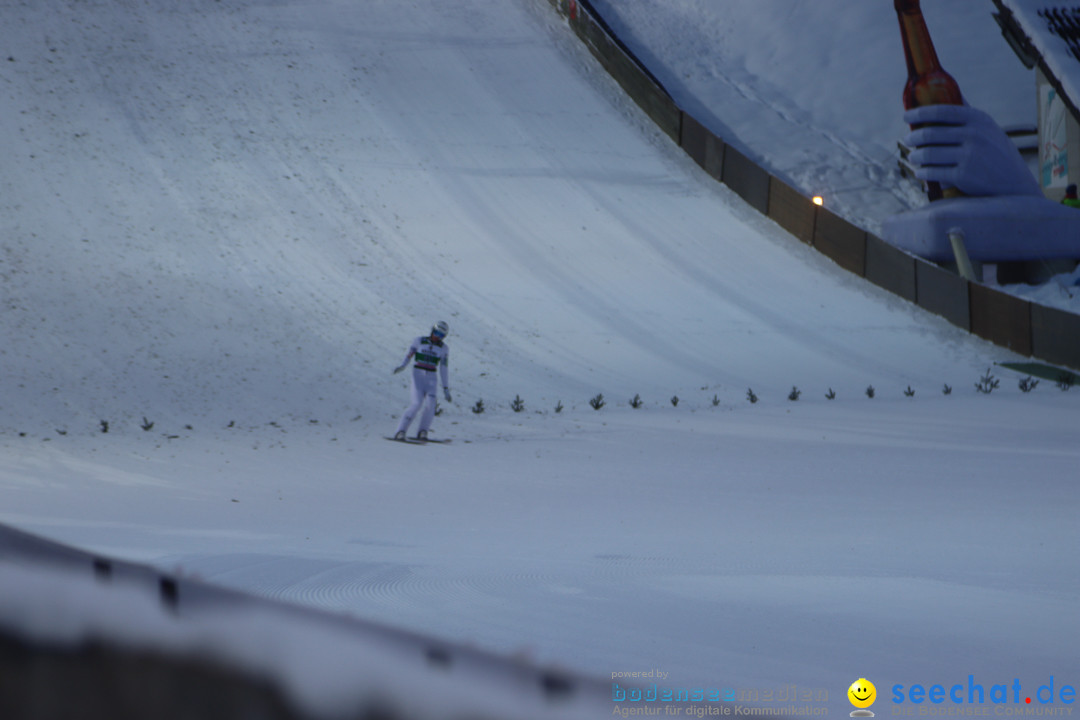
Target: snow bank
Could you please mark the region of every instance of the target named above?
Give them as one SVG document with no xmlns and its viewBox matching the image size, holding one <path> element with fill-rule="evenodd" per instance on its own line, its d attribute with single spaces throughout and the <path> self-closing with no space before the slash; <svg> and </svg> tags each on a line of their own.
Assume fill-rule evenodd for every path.
<svg viewBox="0 0 1080 720">
<path fill-rule="evenodd" d="M 402 717 L 429 718 L 493 717 L 593 717 L 603 698 L 599 685 L 506 660 L 337 616 L 247 597 L 190 580 L 178 580 L 176 594 L 164 602 L 152 584 L 131 582 L 132 566 L 116 568 L 129 578 L 93 577 L 86 562 L 83 572 L 38 561 L 31 566 L 10 555 L 10 547 L 0 565 L 0 631 L 39 647 L 75 650 L 91 642 L 126 652 L 169 658 L 178 667 L 186 662 L 206 663 L 233 677 L 229 683 L 268 681 L 311 717 L 354 717 L 371 708 L 387 709 Z M 182 681 L 192 681 L 177 670 L 178 679 L 166 692 L 192 691 Z M 124 690 L 121 676 L 116 696 L 137 695 L 135 687 Z"/>
</svg>

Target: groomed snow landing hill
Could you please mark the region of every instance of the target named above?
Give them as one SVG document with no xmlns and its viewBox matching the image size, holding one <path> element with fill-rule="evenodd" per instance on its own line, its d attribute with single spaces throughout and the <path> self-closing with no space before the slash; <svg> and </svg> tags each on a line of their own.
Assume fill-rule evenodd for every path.
<svg viewBox="0 0 1080 720">
<path fill-rule="evenodd" d="M 382 4 L 167 2 L 150 5 L 59 3 L 5 7 L 0 124 L 4 364 L 3 428 L 35 432 L 95 430 L 99 421 L 260 422 L 286 416 L 327 420 L 381 414 L 401 403 L 401 384 L 387 376 L 411 339 L 442 317 L 451 323 L 456 389 L 462 402 L 524 395 L 548 403 L 606 393 L 668 397 L 708 388 L 783 387 L 932 381 L 959 364 L 967 375 L 985 364 L 984 346 L 835 269 L 703 176 L 625 100 L 539 2 L 412 4 L 392 11 Z"/>
</svg>

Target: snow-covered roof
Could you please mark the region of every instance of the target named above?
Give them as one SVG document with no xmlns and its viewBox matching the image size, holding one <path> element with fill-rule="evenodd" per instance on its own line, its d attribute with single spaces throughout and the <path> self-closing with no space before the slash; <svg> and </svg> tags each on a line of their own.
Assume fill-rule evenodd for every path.
<svg viewBox="0 0 1080 720">
<path fill-rule="evenodd" d="M 1020 56 L 1032 65 L 1037 63 L 1051 82 L 1065 98 L 1073 114 L 1080 120 L 1080 2 L 1065 2 L 1050 0 L 993 0 L 1000 11 L 997 17 L 1006 37 Z"/>
</svg>

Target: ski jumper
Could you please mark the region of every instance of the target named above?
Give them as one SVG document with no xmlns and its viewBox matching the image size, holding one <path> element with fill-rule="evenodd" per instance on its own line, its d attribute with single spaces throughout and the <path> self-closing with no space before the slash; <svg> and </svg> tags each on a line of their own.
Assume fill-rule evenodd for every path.
<svg viewBox="0 0 1080 720">
<path fill-rule="evenodd" d="M 414 339 L 402 364 L 407 364 L 410 359 L 414 360 L 412 375 L 412 402 L 403 414 L 398 427 L 398 432 L 407 432 L 418 411 L 424 407 L 419 423 L 418 432 L 426 432 L 433 422 L 436 406 L 436 393 L 439 375 L 444 389 L 448 388 L 448 345 L 429 336 L 421 336 Z"/>
</svg>

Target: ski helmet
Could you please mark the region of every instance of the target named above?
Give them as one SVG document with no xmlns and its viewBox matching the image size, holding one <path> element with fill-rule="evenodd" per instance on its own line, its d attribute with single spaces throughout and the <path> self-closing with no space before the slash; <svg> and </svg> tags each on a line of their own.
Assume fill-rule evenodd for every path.
<svg viewBox="0 0 1080 720">
<path fill-rule="evenodd" d="M 444 321 L 438 321 L 432 328 L 431 333 L 441 339 L 447 336 L 449 329 L 448 324 Z"/>
</svg>

